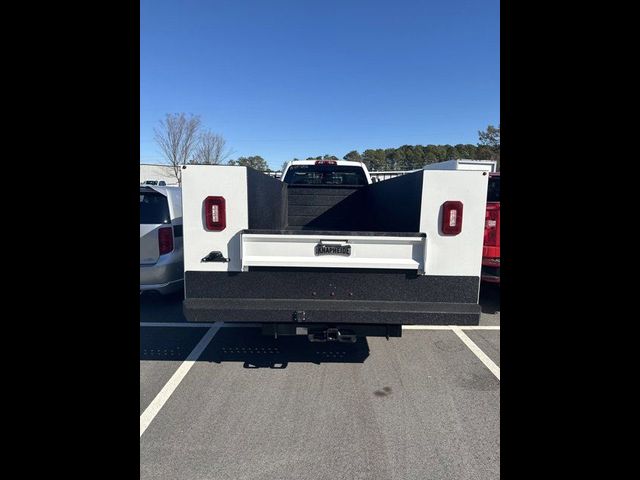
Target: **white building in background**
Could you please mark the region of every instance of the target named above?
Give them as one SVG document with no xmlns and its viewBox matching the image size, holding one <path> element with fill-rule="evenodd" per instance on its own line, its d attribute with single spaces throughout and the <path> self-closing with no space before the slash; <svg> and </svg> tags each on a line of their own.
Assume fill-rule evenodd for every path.
<svg viewBox="0 0 640 480">
<path fill-rule="evenodd" d="M 140 183 L 151 180 L 165 181 L 167 185 L 177 185 L 178 181 L 175 176 L 173 169 L 170 165 L 148 164 L 140 164 Z"/>
</svg>

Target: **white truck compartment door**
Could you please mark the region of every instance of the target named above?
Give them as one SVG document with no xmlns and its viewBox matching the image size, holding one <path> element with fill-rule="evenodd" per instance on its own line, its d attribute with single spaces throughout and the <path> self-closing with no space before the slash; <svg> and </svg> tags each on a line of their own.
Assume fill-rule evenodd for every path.
<svg viewBox="0 0 640 480">
<path fill-rule="evenodd" d="M 487 171 L 435 170 L 424 170 L 421 209 L 420 231 L 427 234 L 429 255 L 426 259 L 425 270 L 426 275 L 471 276 L 480 278 L 482 258 L 488 180 L 489 176 Z M 442 205 L 448 201 L 460 201 L 463 205 L 462 232 L 456 235 L 445 235 L 442 231 Z"/>
<path fill-rule="evenodd" d="M 182 200 L 184 243 L 184 259 L 185 271 L 240 271 L 240 232 L 248 227 L 247 169 L 242 167 L 217 165 L 188 165 L 182 172 Z M 208 196 L 219 196 L 225 199 L 226 227 L 221 231 L 208 231 L 205 226 L 203 203 Z M 201 260 L 213 251 L 220 252 L 229 262 L 205 262 Z"/>
</svg>

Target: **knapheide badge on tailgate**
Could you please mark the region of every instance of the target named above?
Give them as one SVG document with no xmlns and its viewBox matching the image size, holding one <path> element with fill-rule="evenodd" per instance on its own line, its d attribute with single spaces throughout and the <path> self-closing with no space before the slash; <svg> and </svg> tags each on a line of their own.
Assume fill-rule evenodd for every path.
<svg viewBox="0 0 640 480">
<path fill-rule="evenodd" d="M 315 246 L 315 256 L 324 255 L 334 255 L 351 256 L 351 245 L 331 244 L 326 244 L 320 243 Z"/>
</svg>

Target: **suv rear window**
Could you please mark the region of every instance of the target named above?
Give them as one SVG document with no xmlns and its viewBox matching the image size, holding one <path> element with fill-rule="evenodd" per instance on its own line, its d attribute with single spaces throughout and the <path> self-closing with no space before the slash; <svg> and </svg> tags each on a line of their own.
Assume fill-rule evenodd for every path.
<svg viewBox="0 0 640 480">
<path fill-rule="evenodd" d="M 169 224 L 171 222 L 167 198 L 163 195 L 157 192 L 140 191 L 140 224 Z"/>
<path fill-rule="evenodd" d="M 490 176 L 488 184 L 488 191 L 487 202 L 500 202 L 500 176 Z"/>
<path fill-rule="evenodd" d="M 367 185 L 366 177 L 362 168 L 353 166 L 321 165 L 292 165 L 288 170 L 284 179 L 285 183 L 293 185 L 341 185 L 356 186 Z"/>
</svg>

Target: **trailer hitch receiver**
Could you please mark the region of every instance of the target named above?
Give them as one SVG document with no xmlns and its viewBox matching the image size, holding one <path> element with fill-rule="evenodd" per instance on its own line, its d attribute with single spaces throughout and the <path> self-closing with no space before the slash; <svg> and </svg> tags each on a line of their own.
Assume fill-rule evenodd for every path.
<svg viewBox="0 0 640 480">
<path fill-rule="evenodd" d="M 357 339 L 356 335 L 352 333 L 342 332 L 337 328 L 328 328 L 325 330 L 320 330 L 309 332 L 307 336 L 310 342 L 332 342 L 336 341 L 344 343 L 355 343 Z"/>
</svg>

